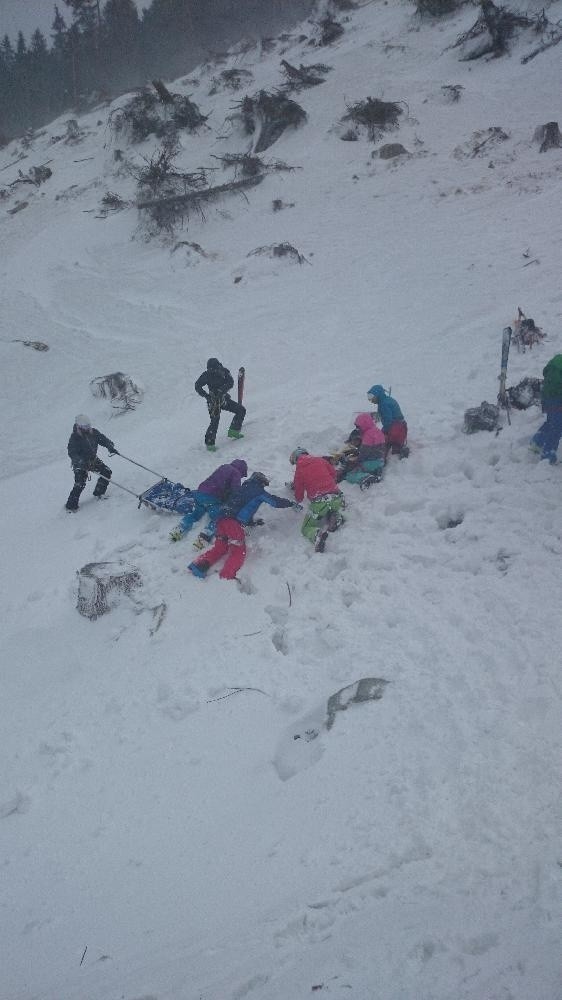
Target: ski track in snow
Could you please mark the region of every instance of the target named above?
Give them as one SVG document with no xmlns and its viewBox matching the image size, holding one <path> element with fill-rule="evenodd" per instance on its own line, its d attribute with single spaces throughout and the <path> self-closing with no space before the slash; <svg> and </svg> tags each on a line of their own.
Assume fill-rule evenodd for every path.
<svg viewBox="0 0 562 1000">
<path fill-rule="evenodd" d="M 370 5 L 352 14 L 342 42 L 321 54 L 334 68 L 322 86 L 297 95 L 310 120 L 263 154 L 304 169 L 271 176 L 247 197 L 210 208 L 206 223 L 192 219 L 187 237 L 217 257 L 192 261 L 139 238 L 134 212 L 95 218 L 106 189 L 133 197 L 133 180 L 116 172 L 102 111 L 81 119 L 90 133 L 77 148 L 49 144 L 50 134 L 64 134 L 64 119 L 51 125 L 27 158 L 2 175 L 6 184 L 32 163 L 52 158 L 53 178 L 13 219 L 2 212 L 2 394 L 0 498 L 6 515 L 3 542 L 4 704 L 0 804 L 1 934 L 8 958 L 0 972 L 1 1000 L 244 1000 L 299 1000 L 313 994 L 339 1000 L 561 1000 L 560 716 L 560 470 L 539 464 L 526 445 L 541 421 L 538 411 L 515 412 L 497 435 L 461 433 L 463 411 L 496 395 L 501 330 L 519 303 L 550 333 L 544 346 L 510 357 L 508 383 L 536 374 L 560 347 L 559 222 L 552 210 L 562 167 L 556 152 L 541 157 L 531 139 L 535 126 L 550 118 L 557 49 L 521 68 L 518 58 L 463 64 L 445 47 L 476 18 L 472 7 L 435 26 L 415 22 L 407 9 Z M 195 533 L 173 545 L 167 536 L 176 519 L 146 510 L 114 485 L 103 503 L 91 499 L 91 482 L 76 517 L 61 509 L 72 481 L 64 451 L 74 412 L 86 411 L 122 452 L 190 487 L 235 456 L 269 473 L 272 492 L 286 493 L 289 451 L 298 443 L 319 454 L 342 444 L 374 378 L 392 385 L 410 423 L 411 457 L 390 461 L 383 482 L 364 493 L 345 483 L 346 523 L 319 557 L 299 534 L 302 512 L 264 509 L 265 527 L 252 530 L 239 589 L 212 575 L 202 584 L 186 573 Z M 202 450 L 206 410 L 191 388 L 209 353 L 248 369 L 246 438 L 228 442 L 223 415 L 216 456 Z M 348 102 L 370 94 L 407 102 L 408 113 L 395 135 L 415 156 L 383 165 L 365 140 L 343 144 L 332 130 Z M 76 614 L 76 571 L 88 562 L 118 559 L 139 567 L 144 586 L 95 623 Z M 241 136 L 217 140 L 233 95 L 207 96 L 208 77 L 182 86 L 211 115 L 211 131 L 184 143 L 185 169 L 243 147 Z M 147 388 L 137 411 L 118 417 L 89 393 L 89 379 L 121 369 Z M 368 675 L 389 681 L 379 702 L 352 705 L 311 741 L 293 737 L 322 722 L 329 695 Z M 511 137 L 484 157 L 456 156 L 472 132 L 500 124 Z M 246 256 L 254 248 L 287 239 L 312 266 Z M 110 460 L 115 481 L 139 493 L 155 478 L 117 457 Z M 254 64 L 255 90 L 279 83 L 279 52 Z M 316 61 L 315 51 L 293 41 L 282 55 L 293 63 Z M 51 350 L 42 355 L 10 341 L 17 337 L 46 340 Z M 440 86 L 463 81 L 459 105 L 446 105 Z M 296 206 L 272 216 L 271 199 L 280 197 Z M 528 246 L 540 264 L 523 267 Z M 127 154 L 150 155 L 149 142 Z"/>
</svg>

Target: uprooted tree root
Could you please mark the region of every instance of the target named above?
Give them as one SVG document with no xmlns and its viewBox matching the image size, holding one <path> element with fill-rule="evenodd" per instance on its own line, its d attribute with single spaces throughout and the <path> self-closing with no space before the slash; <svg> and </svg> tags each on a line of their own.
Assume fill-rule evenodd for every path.
<svg viewBox="0 0 562 1000">
<path fill-rule="evenodd" d="M 274 144 L 288 127 L 296 128 L 303 124 L 307 118 L 306 113 L 302 107 L 281 93 L 274 93 L 262 90 L 254 97 L 246 96 L 239 104 L 234 114 L 228 118 L 232 121 L 239 118 L 242 122 L 245 134 L 252 135 L 257 131 L 258 125 L 262 125 L 254 150 L 255 155 L 262 152 Z"/>
<path fill-rule="evenodd" d="M 213 253 L 209 253 L 203 249 L 199 243 L 191 241 L 178 241 L 172 248 L 171 252 L 174 253 L 180 248 L 185 247 L 190 251 L 192 251 L 202 258 L 209 260 L 217 260 L 217 255 Z"/>
<path fill-rule="evenodd" d="M 212 78 L 211 83 L 211 88 L 208 95 L 214 95 L 221 91 L 238 91 L 245 85 L 250 84 L 254 76 L 250 71 L 240 68 L 233 68 L 224 70 L 217 76 Z"/>
<path fill-rule="evenodd" d="M 101 200 L 102 209 L 106 212 L 115 212 L 120 211 L 127 207 L 129 203 L 123 199 L 116 193 L 107 191 Z"/>
<path fill-rule="evenodd" d="M 461 57 L 461 61 L 470 61 L 486 55 L 501 56 L 508 51 L 508 43 L 519 29 L 532 28 L 538 32 L 543 32 L 545 24 L 545 18 L 544 13 L 537 17 L 531 18 L 525 15 L 516 14 L 504 7 L 497 6 L 490 0 L 480 0 L 480 14 L 476 22 L 454 42 L 451 48 L 466 47 L 466 51 Z M 467 43 L 480 38 L 480 42 L 471 47 L 467 47 Z"/>
<path fill-rule="evenodd" d="M 191 132 L 196 131 L 206 123 L 208 116 L 202 114 L 197 106 L 189 97 L 171 93 L 161 85 L 162 89 L 154 93 L 145 87 L 122 107 L 112 112 L 109 118 L 109 123 L 115 133 L 128 132 L 133 143 L 141 142 L 151 134 L 160 138 L 180 129 L 187 129 Z M 163 96 L 164 90 L 169 97 Z"/>
<path fill-rule="evenodd" d="M 299 264 L 308 263 L 312 263 L 292 245 L 287 242 L 278 244 L 274 244 L 257 248 L 247 254 L 248 257 L 255 256 L 267 256 L 273 258 L 281 258 L 286 257 Z"/>
<path fill-rule="evenodd" d="M 223 168 L 234 167 L 235 178 L 239 175 L 243 177 L 253 177 L 275 172 L 284 171 L 293 171 L 301 168 L 293 167 L 280 160 L 276 160 L 266 163 L 258 156 L 249 154 L 226 154 L 222 156 L 217 156 L 213 155 L 213 158 L 218 160 L 223 163 Z"/>
<path fill-rule="evenodd" d="M 384 132 L 398 127 L 400 114 L 403 114 L 403 109 L 398 102 L 387 102 L 370 97 L 349 106 L 347 112 L 342 118 L 342 122 L 352 121 L 355 125 L 365 128 L 371 141 L 376 141 Z"/>
<path fill-rule="evenodd" d="M 326 47 L 331 45 L 343 35 L 345 30 L 342 24 L 335 19 L 331 14 L 328 14 L 318 22 L 319 36 L 317 40 L 312 43 L 319 47 Z"/>
<path fill-rule="evenodd" d="M 427 16 L 435 18 L 444 17 L 458 10 L 468 0 L 414 0 L 416 7 L 416 13 L 422 17 Z"/>
<path fill-rule="evenodd" d="M 18 172 L 18 178 L 10 183 L 8 187 L 14 187 L 19 184 L 29 184 L 38 187 L 52 176 L 52 170 L 46 165 L 32 166 L 26 175 L 20 169 Z"/>
<path fill-rule="evenodd" d="M 295 92 L 305 89 L 317 86 L 325 82 L 325 78 L 328 72 L 332 71 L 332 67 L 322 63 L 307 65 L 302 64 L 297 68 L 282 58 L 281 66 L 285 75 L 286 81 L 283 87 L 286 93 Z"/>
<path fill-rule="evenodd" d="M 204 188 L 208 183 L 206 170 L 202 168 L 191 172 L 178 171 L 173 164 L 179 148 L 175 143 L 164 142 L 160 150 L 149 159 L 145 159 L 145 166 L 135 174 L 138 184 L 140 196 L 144 198 L 147 192 L 162 197 L 167 197 L 184 193 L 189 190 Z"/>
</svg>

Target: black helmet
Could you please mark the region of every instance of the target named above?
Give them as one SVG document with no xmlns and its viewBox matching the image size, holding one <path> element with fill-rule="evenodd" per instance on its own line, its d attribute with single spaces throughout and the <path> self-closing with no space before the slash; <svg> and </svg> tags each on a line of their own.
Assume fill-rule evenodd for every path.
<svg viewBox="0 0 562 1000">
<path fill-rule="evenodd" d="M 264 473 L 257 471 L 253 472 L 250 478 L 258 482 L 264 486 L 268 486 L 270 481 L 269 480 Z"/>
<path fill-rule="evenodd" d="M 217 358 L 209 358 L 207 362 L 207 370 L 218 369 L 222 367 L 221 364 Z"/>
</svg>

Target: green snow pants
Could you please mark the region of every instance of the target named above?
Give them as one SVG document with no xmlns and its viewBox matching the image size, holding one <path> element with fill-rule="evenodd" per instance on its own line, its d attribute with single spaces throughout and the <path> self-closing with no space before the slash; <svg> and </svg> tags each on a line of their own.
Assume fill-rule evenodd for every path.
<svg viewBox="0 0 562 1000">
<path fill-rule="evenodd" d="M 337 494 L 326 494 L 311 501 L 308 512 L 304 519 L 301 529 L 303 536 L 313 543 L 315 542 L 318 529 L 328 522 L 330 513 L 336 516 L 333 519 L 337 528 L 342 522 L 341 511 L 344 506 L 344 498 L 342 494 Z"/>
</svg>

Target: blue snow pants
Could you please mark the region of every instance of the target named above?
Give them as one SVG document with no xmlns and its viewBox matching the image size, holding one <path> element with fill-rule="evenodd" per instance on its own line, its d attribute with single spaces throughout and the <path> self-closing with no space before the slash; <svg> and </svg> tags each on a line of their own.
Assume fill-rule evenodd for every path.
<svg viewBox="0 0 562 1000">
<path fill-rule="evenodd" d="M 192 491 L 189 498 L 194 501 L 193 508 L 186 513 L 182 518 L 179 524 L 179 528 L 183 534 L 187 533 L 193 526 L 198 521 L 203 517 L 206 512 L 209 516 L 209 529 L 212 534 L 214 531 L 214 526 L 218 512 L 221 507 L 221 502 L 217 496 L 196 491 Z"/>
<path fill-rule="evenodd" d="M 546 420 L 536 433 L 531 440 L 533 444 L 541 448 L 541 458 L 547 460 L 553 464 L 557 461 L 557 450 L 562 434 L 562 400 L 554 403 L 543 404 L 543 411 L 546 415 Z"/>
</svg>

